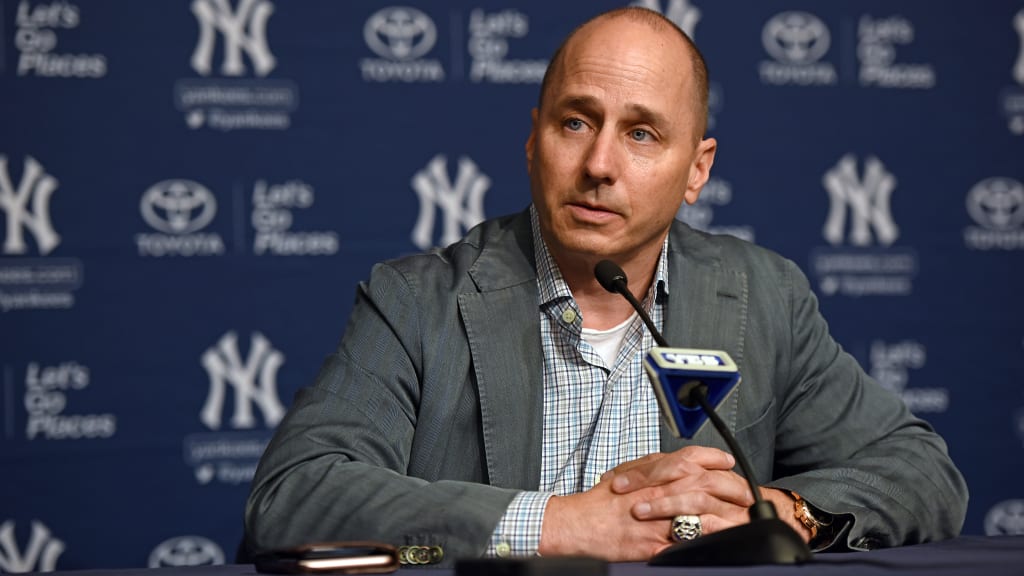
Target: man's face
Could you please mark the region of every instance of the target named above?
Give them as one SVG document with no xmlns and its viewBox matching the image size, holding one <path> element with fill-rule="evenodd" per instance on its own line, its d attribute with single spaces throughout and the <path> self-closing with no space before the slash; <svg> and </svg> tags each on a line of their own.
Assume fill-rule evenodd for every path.
<svg viewBox="0 0 1024 576">
<path fill-rule="evenodd" d="M 713 140 L 696 141 L 697 116 L 690 58 L 683 40 L 670 30 L 658 32 L 647 25 L 619 18 L 595 22 L 580 30 L 565 48 L 562 68 L 551 77 L 540 109 L 533 110 L 533 126 L 526 148 L 533 200 L 538 212 L 543 236 L 556 259 L 579 258 L 589 262 L 608 257 L 623 262 L 660 251 L 664 237 L 682 201 L 694 202 L 707 179 L 716 146 Z"/>
</svg>

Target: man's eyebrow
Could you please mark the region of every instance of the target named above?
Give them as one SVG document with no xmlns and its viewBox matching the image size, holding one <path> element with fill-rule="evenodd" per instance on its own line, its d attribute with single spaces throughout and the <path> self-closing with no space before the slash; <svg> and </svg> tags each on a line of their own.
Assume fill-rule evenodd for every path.
<svg viewBox="0 0 1024 576">
<path fill-rule="evenodd" d="M 582 95 L 572 96 L 564 97 L 558 100 L 555 107 L 561 109 L 571 109 L 592 110 L 598 108 L 598 103 L 597 99 L 591 96 Z"/>
<path fill-rule="evenodd" d="M 641 104 L 628 104 L 627 108 L 637 115 L 642 120 L 648 123 L 658 126 L 669 126 L 671 122 L 668 117 L 661 113 Z"/>
<path fill-rule="evenodd" d="M 600 107 L 598 99 L 592 96 L 582 95 L 571 95 L 559 100 L 556 104 L 556 108 L 561 109 L 577 109 L 583 111 L 593 111 Z M 656 125 L 666 126 L 672 123 L 665 115 L 644 105 L 636 103 L 627 104 L 627 109 L 641 121 Z"/>
</svg>

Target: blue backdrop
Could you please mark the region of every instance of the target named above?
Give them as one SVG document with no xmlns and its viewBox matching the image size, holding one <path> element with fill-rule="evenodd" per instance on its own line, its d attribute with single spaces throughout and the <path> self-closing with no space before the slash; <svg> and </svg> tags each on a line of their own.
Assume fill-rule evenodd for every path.
<svg viewBox="0 0 1024 576">
<path fill-rule="evenodd" d="M 369 1 L 194 0 L 190 1 L 0 0 L 0 545 L 0 571 L 149 566 L 230 561 L 241 535 L 243 504 L 258 456 L 298 387 L 308 384 L 341 335 L 357 283 L 376 261 L 447 243 L 480 219 L 523 209 L 529 197 L 523 148 L 546 59 L 571 27 L 596 13 L 629 1 L 410 0 L 406 6 Z M 695 226 L 751 239 L 796 261 L 811 279 L 836 338 L 873 374 L 943 433 L 972 490 L 965 533 L 1024 534 L 1024 1 L 934 3 L 924 0 L 652 0 L 641 3 L 662 11 L 691 33 L 708 58 L 712 79 L 711 134 L 719 140 L 718 160 L 700 202 L 678 215 Z"/>
</svg>

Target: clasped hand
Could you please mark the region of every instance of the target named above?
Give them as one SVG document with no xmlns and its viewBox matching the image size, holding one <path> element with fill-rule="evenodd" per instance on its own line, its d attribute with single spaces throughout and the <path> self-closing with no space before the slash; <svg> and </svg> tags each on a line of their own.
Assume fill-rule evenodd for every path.
<svg viewBox="0 0 1024 576">
<path fill-rule="evenodd" d="M 543 555 L 588 555 L 612 561 L 645 561 L 674 542 L 670 538 L 670 519 L 681 514 L 699 515 L 705 535 L 749 521 L 748 508 L 755 502 L 745 478 L 733 471 L 735 460 L 732 455 L 715 448 L 690 446 L 671 453 L 657 453 L 623 464 L 605 473 L 598 484 L 585 492 L 550 499 L 546 509 L 539 552 Z M 784 492 L 768 489 L 763 494 L 774 500 L 790 498 Z"/>
</svg>

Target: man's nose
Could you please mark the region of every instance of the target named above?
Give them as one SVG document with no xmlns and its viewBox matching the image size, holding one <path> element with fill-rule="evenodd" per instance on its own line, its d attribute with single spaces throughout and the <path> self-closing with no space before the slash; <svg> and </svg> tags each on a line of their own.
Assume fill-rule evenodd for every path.
<svg viewBox="0 0 1024 576">
<path fill-rule="evenodd" d="M 612 129 L 604 128 L 598 132 L 589 149 L 584 167 L 588 177 L 594 180 L 606 183 L 613 183 L 617 178 L 621 167 L 622 143 Z"/>
</svg>

